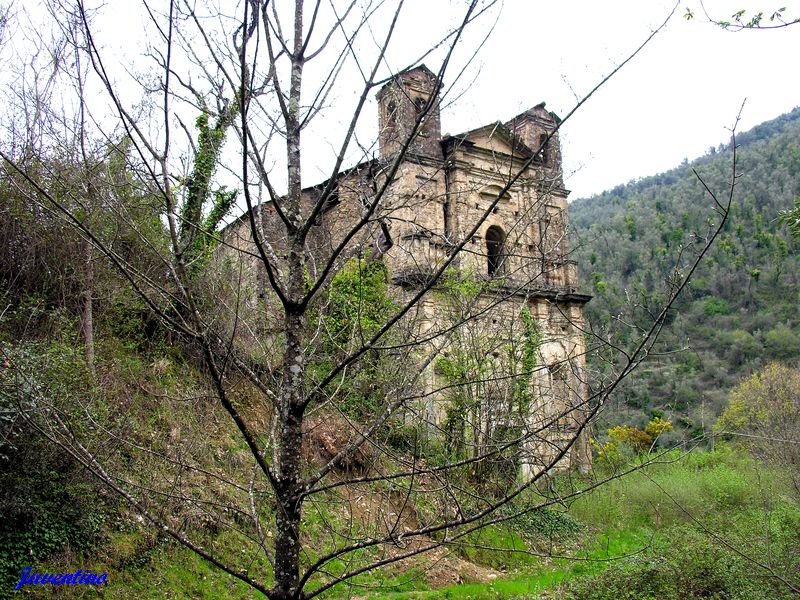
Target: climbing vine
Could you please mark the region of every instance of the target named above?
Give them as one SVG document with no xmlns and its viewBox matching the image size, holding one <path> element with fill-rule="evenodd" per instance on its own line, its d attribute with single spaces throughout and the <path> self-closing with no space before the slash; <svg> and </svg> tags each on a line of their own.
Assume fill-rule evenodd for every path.
<svg viewBox="0 0 800 600">
<path fill-rule="evenodd" d="M 335 364 L 375 335 L 398 307 L 388 291 L 388 275 L 382 260 L 371 261 L 350 259 L 332 279 L 320 304 L 315 310 L 311 322 L 312 328 L 321 339 L 319 350 L 309 363 L 307 367 L 311 383 L 323 379 Z M 383 389 L 391 384 L 389 370 L 382 368 L 391 357 L 375 351 L 367 353 L 349 369 L 346 379 L 335 386 L 339 398 L 338 405 L 342 411 L 357 419 L 374 413 L 386 399 Z"/>
<path fill-rule="evenodd" d="M 224 108 L 212 124 L 209 111 L 203 104 L 201 114 L 196 121 L 196 126 L 199 131 L 197 147 L 192 172 L 185 184 L 185 197 L 181 212 L 179 235 L 183 247 L 185 263 L 189 265 L 190 273 L 195 274 L 202 270 L 216 244 L 213 234 L 234 206 L 238 190 L 227 190 L 225 186 L 212 190 L 212 179 L 217 167 L 227 131 L 237 114 L 239 105 L 238 101 Z M 207 216 L 202 217 L 207 209 Z"/>
<path fill-rule="evenodd" d="M 523 325 L 522 340 L 522 352 L 519 375 L 516 379 L 516 400 L 521 416 L 526 415 L 530 407 L 531 399 L 530 385 L 532 376 L 537 365 L 537 356 L 542 340 L 541 333 L 535 320 L 527 307 L 523 307 L 519 314 Z"/>
</svg>

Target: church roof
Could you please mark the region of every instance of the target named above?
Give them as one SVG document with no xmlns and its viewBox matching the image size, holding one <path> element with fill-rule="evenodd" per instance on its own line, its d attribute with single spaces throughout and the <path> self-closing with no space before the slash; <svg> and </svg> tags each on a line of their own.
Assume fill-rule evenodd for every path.
<svg viewBox="0 0 800 600">
<path fill-rule="evenodd" d="M 533 151 L 524 143 L 520 137 L 513 133 L 511 129 L 501 122 L 499 121 L 453 136 L 447 136 L 442 140 L 446 147 L 450 147 L 453 145 L 462 145 L 475 146 L 486 140 L 493 140 L 501 142 L 508 147 L 509 153 L 522 158 L 527 158 L 533 155 Z"/>
</svg>

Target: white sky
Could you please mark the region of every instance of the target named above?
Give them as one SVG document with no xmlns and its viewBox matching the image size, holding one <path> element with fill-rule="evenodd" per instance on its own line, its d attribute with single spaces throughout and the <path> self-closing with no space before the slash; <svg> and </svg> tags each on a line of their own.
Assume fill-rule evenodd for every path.
<svg viewBox="0 0 800 600">
<path fill-rule="evenodd" d="M 686 158 L 692 159 L 729 138 L 728 131 L 745 97 L 740 132 L 800 105 L 800 78 L 797 74 L 800 25 L 771 31 L 726 32 L 706 21 L 698 0 L 682 0 L 668 26 L 640 54 L 597 93 L 562 129 L 561 138 L 568 187 L 573 199 L 594 194 L 634 179 L 670 169 Z M 542 101 L 563 118 L 576 102 L 634 50 L 666 17 L 675 5 L 669 0 L 505 0 L 501 9 L 494 11 L 468 33 L 444 82 L 456 92 L 442 111 L 442 133 L 458 133 L 499 120 L 506 120 Z M 451 22 L 464 12 L 465 0 L 407 0 L 407 12 L 400 18 L 395 43 L 388 54 L 388 66 L 395 70 L 407 65 Z M 326 109 L 304 135 L 304 185 L 314 185 L 331 174 L 324 170 L 343 131 L 347 106 L 355 100 L 358 81 L 344 77 L 326 102 Z M 146 43 L 156 38 L 141 25 L 141 5 L 131 0 L 112 0 L 104 5 L 105 17 L 97 21 L 97 39 L 110 58 L 118 58 L 125 67 L 140 60 Z M 774 0 L 704 0 L 711 15 L 727 19 L 736 8 L 778 8 L 766 4 Z M 369 145 L 377 137 L 377 111 L 374 100 L 367 108 L 358 132 L 361 144 Z M 497 18 L 493 32 L 460 78 L 456 75 Z M 307 67 L 308 76 L 325 74 L 325 59 Z M 375 24 L 377 38 L 388 14 L 395 2 L 388 2 L 383 16 Z M 698 17 L 690 22 L 682 18 L 688 5 Z M 439 68 L 436 55 L 424 60 L 434 72 Z M 367 39 L 359 49 L 365 56 L 374 50 Z M 126 95 L 135 106 L 141 90 Z M 800 16 L 799 5 L 794 12 L 790 16 Z"/>
<path fill-rule="evenodd" d="M 563 126 L 561 140 L 571 199 L 588 196 L 627 181 L 671 169 L 685 158 L 692 159 L 729 138 L 728 128 L 732 125 L 743 100 L 747 99 L 739 127 L 740 132 L 788 111 L 800 103 L 800 79 L 797 62 L 800 49 L 800 24 L 780 30 L 729 32 L 706 22 L 697 1 L 682 2 L 666 29 L 659 33 L 635 60 L 626 66 Z M 457 133 L 497 120 L 505 120 L 545 100 L 548 108 L 563 117 L 572 109 L 576 100 L 572 90 L 582 96 L 632 52 L 667 16 L 675 4 L 659 0 L 568 1 L 507 0 L 495 30 L 480 54 L 480 75 L 453 107 L 442 113 L 443 132 Z M 736 8 L 773 8 L 768 0 L 755 1 L 705 0 L 706 7 L 715 18 L 729 18 Z M 697 18 L 688 22 L 682 16 L 690 5 Z"/>
<path fill-rule="evenodd" d="M 797 74 L 797 58 L 800 47 L 800 24 L 785 29 L 731 32 L 707 22 L 698 0 L 683 0 L 665 29 L 564 125 L 561 134 L 567 188 L 572 190 L 571 199 L 589 196 L 628 181 L 674 168 L 685 158 L 692 159 L 729 140 L 729 131 L 745 98 L 739 132 L 791 110 L 800 103 L 800 78 Z M 632 53 L 667 17 L 676 4 L 668 0 L 568 0 L 564 1 L 506 0 L 501 9 L 477 25 L 464 42 L 459 64 L 463 64 L 466 50 L 476 48 L 496 17 L 494 30 L 462 77 L 455 81 L 458 69 L 445 76 L 445 86 L 454 84 L 455 100 L 442 110 L 442 133 L 456 134 L 499 120 L 507 120 L 544 100 L 555 113 L 564 117 L 584 95 Z M 411 0 L 398 26 L 400 42 L 389 55 L 389 66 L 398 70 L 416 57 L 446 21 L 463 12 L 464 3 L 453 0 Z M 768 0 L 704 0 L 710 15 L 720 19 L 729 18 L 736 8 L 769 10 Z M 377 136 L 375 108 L 366 114 L 363 140 Z M 326 179 L 321 169 L 317 178 L 309 175 L 321 160 L 311 160 L 304 172 L 312 179 Z M 689 22 L 683 16 L 688 5 L 697 16 Z M 436 72 L 438 65 L 435 57 L 425 62 Z"/>
</svg>

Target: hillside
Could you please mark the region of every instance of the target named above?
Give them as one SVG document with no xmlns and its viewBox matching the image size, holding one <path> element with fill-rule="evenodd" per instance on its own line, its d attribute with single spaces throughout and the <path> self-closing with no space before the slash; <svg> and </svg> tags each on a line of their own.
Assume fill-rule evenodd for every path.
<svg viewBox="0 0 800 600">
<path fill-rule="evenodd" d="M 726 228 L 669 318 L 657 348 L 662 354 L 649 360 L 616 396 L 605 416 L 608 422 L 641 424 L 651 416 L 665 413 L 682 427 L 672 435 L 690 437 L 711 426 L 733 384 L 770 360 L 795 361 L 800 355 L 800 314 L 798 310 L 798 274 L 800 270 L 800 244 L 777 220 L 780 211 L 791 207 L 800 192 L 800 107 L 736 137 L 738 186 Z M 725 197 L 732 170 L 732 153 L 729 144 L 723 144 L 691 163 L 686 162 L 668 172 L 631 182 L 593 197 L 574 201 L 569 207 L 582 283 L 595 296 L 587 308 L 587 318 L 595 329 L 624 341 L 631 335 L 627 324 L 636 319 L 637 305 L 654 306 L 664 297 L 666 280 L 680 263 L 685 265 L 698 236 L 704 236 L 709 219 L 714 219 L 713 202 L 693 172 L 694 168 L 713 192 Z M 600 373 L 606 368 L 595 359 L 593 368 Z"/>
<path fill-rule="evenodd" d="M 0 596 L 9 598 L 23 568 L 49 573 L 75 572 L 80 566 L 109 576 L 105 597 L 261 597 L 251 588 L 208 563 L 145 520 L 155 515 L 260 580 L 270 583 L 273 567 L 261 536 L 273 537 L 277 514 L 265 482 L 256 487 L 252 458 L 224 407 L 218 401 L 192 342 L 172 331 L 123 283 L 107 262 L 97 259 L 87 283 L 80 237 L 57 217 L 32 210 L 27 197 L 8 184 L 0 187 L 1 240 L 0 294 L 7 308 L 0 315 Z M 590 480 L 565 472 L 500 507 L 496 524 L 458 536 L 453 544 L 361 576 L 329 591 L 326 597 L 387 597 L 529 598 L 548 587 L 547 598 L 614 598 L 622 588 L 644 597 L 671 598 L 665 589 L 693 590 L 693 598 L 738 591 L 740 599 L 767 585 L 775 587 L 762 597 L 785 598 L 788 593 L 742 557 L 715 544 L 708 531 L 721 531 L 739 547 L 749 546 L 757 557 L 769 556 L 774 572 L 797 573 L 797 506 L 784 470 L 751 463 L 742 452 L 719 449 L 618 480 L 619 464 L 598 458 Z M 794 360 L 800 353 L 797 331 L 797 244 L 773 220 L 798 194 L 800 112 L 743 135 L 739 196 L 727 232 L 670 319 L 660 348 L 691 348 L 652 360 L 620 393 L 606 420 L 640 422 L 662 410 L 676 421 L 676 436 L 689 436 L 710 425 L 731 384 L 769 359 Z M 659 282 L 672 271 L 677 250 L 703 227 L 711 203 L 684 167 L 575 204 L 573 218 L 581 243 L 575 253 L 597 298 L 589 304 L 591 325 L 624 341 L 629 333 L 609 316 L 627 312 L 630 298 L 656 303 L 662 291 Z M 471 467 L 443 487 L 440 466 L 447 458 L 445 445 L 420 442 L 412 427 L 398 427 L 370 440 L 389 451 L 365 453 L 337 471 L 308 512 L 302 542 L 306 565 L 344 536 L 403 529 L 385 552 L 405 552 L 439 540 L 433 535 L 403 540 L 406 530 L 434 521 L 441 506 L 432 500 L 437 489 L 465 491 L 471 506 L 484 506 L 493 498 L 492 475 L 504 473 L 497 462 L 478 479 Z M 147 263 L 148 250 L 165 244 L 156 198 L 130 192 L 130 222 L 99 206 L 94 214 L 118 249 L 167 288 L 171 283 L 157 262 Z M 370 367 L 361 381 L 350 375 L 353 404 L 338 413 L 323 406 L 307 424 L 303 461 L 309 470 L 325 464 L 363 426 L 354 418 L 365 414 L 365 381 L 391 384 L 391 378 Z M 227 380 L 239 415 L 260 432 L 270 432 L 273 412 L 248 379 L 231 371 Z M 332 286 L 330 321 L 342 330 L 353 319 L 347 299 L 384 288 L 359 286 L 346 272 Z M 721 190 L 731 162 L 725 148 L 695 162 L 711 187 Z M 89 360 L 81 323 L 85 286 L 93 284 L 93 358 Z M 105 486 L 81 460 L 87 447 L 117 477 Z M 424 466 L 405 490 L 394 483 L 407 464 Z M 132 491 L 127 502 L 109 490 L 119 482 Z M 368 549 L 354 560 L 375 561 L 388 556 Z M 584 490 L 606 477 L 616 480 L 589 494 Z M 64 588 L 65 597 L 84 597 L 83 588 Z M 216 289 L 197 287 L 204 303 Z M 664 488 L 674 491 L 677 501 L 664 502 Z M 49 587 L 29 591 L 33 597 L 46 597 Z M 708 526 L 694 527 L 693 515 L 700 515 Z M 636 556 L 635 562 L 608 561 L 626 555 Z M 109 174 L 126 180 L 111 162 Z"/>
</svg>

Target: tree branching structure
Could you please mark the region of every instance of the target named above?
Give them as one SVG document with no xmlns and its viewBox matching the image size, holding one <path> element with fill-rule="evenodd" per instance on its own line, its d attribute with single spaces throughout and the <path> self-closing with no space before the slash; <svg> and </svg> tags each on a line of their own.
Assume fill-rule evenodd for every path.
<svg viewBox="0 0 800 600">
<path fill-rule="evenodd" d="M 786 6 L 775 7 L 769 11 L 760 10 L 756 11 L 749 11 L 745 9 L 738 9 L 727 18 L 721 18 L 711 15 L 701 0 L 700 5 L 702 12 L 708 21 L 728 31 L 736 32 L 748 30 L 770 30 L 786 28 L 800 23 L 800 17 L 793 15 L 786 15 Z M 695 17 L 694 12 L 688 7 L 684 16 L 689 21 Z"/>
<path fill-rule="evenodd" d="M 449 95 L 442 82 L 460 78 L 462 39 L 494 10 L 494 1 L 471 0 L 454 26 L 401 69 L 388 69 L 404 2 L 294 3 L 242 0 L 233 14 L 220 14 L 189 1 L 171 0 L 165 12 L 145 3 L 154 35 L 147 53 L 155 63 L 143 106 L 132 106 L 95 31 L 88 8 L 52 5 L 54 14 L 70 15 L 73 52 L 87 59 L 115 114 L 114 129 L 102 127 L 108 115 L 94 115 L 82 123 L 96 127 L 98 147 L 126 140 L 125 165 L 132 186 L 159 205 L 166 248 L 141 235 L 153 269 L 121 251 L 95 223 L 76 215 L 74 197 L 62 194 L 5 146 L 0 150 L 6 178 L 35 203 L 61 215 L 120 276 L 167 330 L 192 350 L 206 380 L 207 401 L 225 414 L 247 455 L 247 462 L 226 473 L 209 468 L 190 451 L 142 446 L 102 420 L 89 401 L 78 403 L 81 418 L 113 444 L 160 462 L 171 475 L 167 482 L 110 471 L 99 448 L 70 422 L 76 413 L 64 410 L 29 373 L 19 371 L 16 403 L 23 417 L 136 509 L 154 528 L 272 600 L 311 598 L 377 568 L 437 549 L 472 545 L 479 530 L 546 507 L 563 505 L 605 482 L 586 479 L 567 491 L 552 485 L 551 475 L 573 449 L 612 393 L 652 353 L 670 310 L 726 222 L 737 179 L 735 159 L 728 192 L 723 199 L 707 188 L 713 203 L 709 226 L 679 258 L 663 305 L 652 311 L 634 344 L 624 348 L 585 329 L 587 351 L 613 361 L 613 375 L 594 385 L 578 406 L 568 406 L 500 437 L 481 437 L 489 413 L 466 408 L 458 417 L 476 436 L 435 455 L 435 442 L 416 431 L 399 443 L 392 436 L 423 416 L 419 400 L 452 392 L 466 404 L 500 386 L 519 399 L 544 367 L 536 357 L 541 338 L 531 318 L 523 318 L 513 346 L 500 348 L 478 318 L 501 306 L 510 293 L 482 282 L 477 293 L 453 273 L 473 237 L 561 127 L 612 77 L 641 51 L 663 25 L 575 105 L 529 157 L 518 160 L 472 224 L 443 243 L 443 257 L 412 292 L 396 300 L 381 297 L 380 260 L 362 260 L 364 247 L 382 236 L 378 249 L 389 247 L 391 216 L 384 211 L 394 179 L 439 99 Z M 340 175 L 358 147 L 360 164 L 372 164 L 374 150 L 358 141 L 358 128 L 374 91 L 423 60 L 432 65 L 438 92 L 423 103 L 391 159 L 369 175 L 371 188 L 322 255 L 314 247 L 313 230 L 340 195 Z M 310 200 L 304 180 L 305 130 L 324 117 L 348 69 L 357 73 L 358 84 L 350 114 L 341 127 L 328 178 Z M 516 460 L 532 442 L 543 443 L 575 409 L 586 416 L 525 480 L 512 476 L 491 490 L 475 482 L 487 468 Z M 250 548 L 251 563 L 234 562 L 178 517 L 176 507 L 193 508 L 208 522 L 236 533 Z M 244 202 L 247 245 L 215 230 L 234 199 L 224 188 L 214 194 L 215 175 L 232 179 Z M 425 302 L 435 294 L 449 294 L 448 318 L 426 331 L 420 328 Z M 200 260 L 203 250 L 214 245 L 243 259 L 228 265 Z M 420 385 L 425 368 L 451 366 L 437 390 Z M 491 369 L 484 357 L 509 351 L 514 369 Z M 183 481 L 202 477 L 225 494 L 203 494 Z M 462 349 L 459 366 L 441 361 L 454 346 Z M 199 114 L 197 144 L 183 123 Z M 91 98 L 82 96 L 80 105 L 91 115 Z M 518 219 L 538 219 L 537 206 Z M 115 214 L 124 218 L 127 210 L 120 198 Z M 500 268 L 505 257 L 498 251 L 493 267 Z"/>
</svg>

